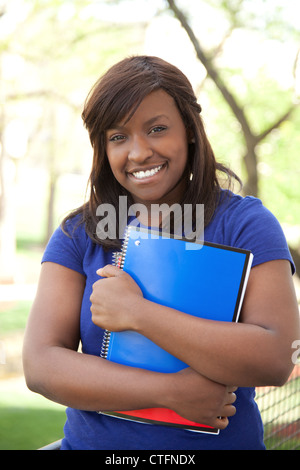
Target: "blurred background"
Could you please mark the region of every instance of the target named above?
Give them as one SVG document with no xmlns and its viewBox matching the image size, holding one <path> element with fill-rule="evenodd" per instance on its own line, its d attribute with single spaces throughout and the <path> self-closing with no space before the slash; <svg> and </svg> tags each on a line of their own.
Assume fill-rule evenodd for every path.
<svg viewBox="0 0 300 470">
<path fill-rule="evenodd" d="M 190 78 L 202 107 L 206 129 L 218 160 L 225 163 L 241 176 L 244 182 L 243 194 L 258 195 L 279 220 L 284 230 L 299 273 L 300 266 L 300 20 L 298 0 L 89 0 L 0 0 L 0 449 L 35 449 L 61 437 L 65 417 L 64 408 L 28 391 L 23 379 L 21 353 L 23 335 L 31 303 L 35 293 L 42 252 L 53 231 L 67 213 L 84 202 L 92 154 L 88 137 L 81 120 L 81 112 L 86 95 L 99 76 L 109 67 L 126 56 L 145 53 L 159 56 L 178 66 Z M 289 382 L 280 390 L 264 389 L 258 390 L 258 398 L 265 422 L 268 448 L 300 448 L 299 364 Z M 294 278 L 299 300 L 299 279 L 297 274 Z"/>
</svg>

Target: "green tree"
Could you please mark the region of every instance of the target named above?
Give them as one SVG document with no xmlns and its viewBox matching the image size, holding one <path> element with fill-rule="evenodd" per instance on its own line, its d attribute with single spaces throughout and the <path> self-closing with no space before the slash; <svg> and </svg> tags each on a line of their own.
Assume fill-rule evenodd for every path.
<svg viewBox="0 0 300 470">
<path fill-rule="evenodd" d="M 184 3 L 185 11 L 173 0 L 165 0 L 168 7 L 186 32 L 195 50 L 196 56 L 205 68 L 207 77 L 218 91 L 223 101 L 230 111 L 237 131 L 235 139 L 244 164 L 245 178 L 244 193 L 260 197 L 269 193 L 271 202 L 267 205 L 276 206 L 276 214 L 280 211 L 278 204 L 282 201 L 282 207 L 296 215 L 290 217 L 291 223 L 297 223 L 299 212 L 299 183 L 299 158 L 296 149 L 292 153 L 298 162 L 298 167 L 294 161 L 288 161 L 283 148 L 280 156 L 268 164 L 261 159 L 261 153 L 277 139 L 277 146 L 283 147 L 283 139 L 289 142 L 287 130 L 292 131 L 299 121 L 299 99 L 296 95 L 297 70 L 299 66 L 299 46 L 295 49 L 294 62 L 289 73 L 294 79 L 288 89 L 281 88 L 275 80 L 270 77 L 262 67 L 251 82 L 244 77 L 241 69 L 231 69 L 219 60 L 227 42 L 237 30 L 246 30 L 260 35 L 263 40 L 273 41 L 276 48 L 285 40 L 299 45 L 299 30 L 283 19 L 283 8 L 280 4 L 263 0 L 252 1 L 246 0 L 210 0 L 206 2 L 216 13 L 221 11 L 226 19 L 227 26 L 224 31 L 222 39 L 213 48 L 207 49 L 203 46 L 196 27 L 191 26 L 195 13 L 192 6 L 188 10 L 189 2 Z M 266 185 L 263 178 L 259 178 L 260 173 L 265 175 L 268 171 L 278 175 Z M 300 267 L 299 249 L 289 246 L 297 266 Z M 288 177 L 284 178 L 284 170 L 290 166 L 291 170 Z M 233 88 L 234 78 L 238 80 L 240 86 Z M 297 147 L 298 137 L 294 132 L 294 146 Z M 228 132 L 223 127 L 221 142 Z M 249 51 L 244 49 L 243 53 L 248 55 Z M 228 129 L 228 118 L 224 121 Z M 281 138 L 277 138 L 280 130 Z"/>
<path fill-rule="evenodd" d="M 195 49 L 197 57 L 201 62 L 207 71 L 207 75 L 212 81 L 221 94 L 240 126 L 244 140 L 245 152 L 243 158 L 246 167 L 247 179 L 244 190 L 248 194 L 258 196 L 258 175 L 257 166 L 258 160 L 257 151 L 257 147 L 274 129 L 278 128 L 281 124 L 290 119 L 298 104 L 292 101 L 283 107 L 287 108 L 282 113 L 281 108 L 278 116 L 264 127 L 257 129 L 256 122 L 253 116 L 253 124 L 251 117 L 246 113 L 247 106 L 242 101 L 231 89 L 226 80 L 225 74 L 222 69 L 218 66 L 216 60 L 225 42 L 237 27 L 246 27 L 239 13 L 246 2 L 245 0 L 238 0 L 225 2 L 221 0 L 212 3 L 225 11 L 229 20 L 229 25 L 225 35 L 221 42 L 214 51 L 206 51 L 201 44 L 182 9 L 179 8 L 174 0 L 166 0 L 170 9 L 178 20 L 187 33 Z M 298 59 L 298 53 L 295 59 L 295 65 Z"/>
<path fill-rule="evenodd" d="M 36 196 L 37 200 L 42 199 L 45 206 L 35 222 L 37 230 L 42 215 L 44 218 L 44 236 L 46 242 L 57 223 L 55 216 L 56 196 L 60 176 L 66 173 L 81 173 L 85 165 L 84 161 L 87 151 L 78 134 L 81 109 L 87 92 L 101 72 L 129 52 L 135 46 L 143 41 L 144 24 L 136 24 L 134 28 L 129 24 L 118 24 L 101 21 L 101 7 L 105 1 L 87 0 L 9 0 L 2 2 L 0 18 L 0 72 L 1 78 L 0 145 L 0 279 L 10 281 L 13 271 L 16 232 L 15 222 L 10 215 L 15 214 L 10 192 L 16 193 L 16 179 L 8 185 L 8 167 L 23 167 L 44 169 L 48 176 L 45 181 L 48 191 Z M 28 133 L 28 148 L 22 159 L 17 159 L 9 153 L 8 142 L 4 139 L 7 127 L 16 119 L 25 126 Z M 37 181 L 31 180 L 28 184 L 37 186 Z M 21 137 L 16 135 L 16 140 Z"/>
</svg>

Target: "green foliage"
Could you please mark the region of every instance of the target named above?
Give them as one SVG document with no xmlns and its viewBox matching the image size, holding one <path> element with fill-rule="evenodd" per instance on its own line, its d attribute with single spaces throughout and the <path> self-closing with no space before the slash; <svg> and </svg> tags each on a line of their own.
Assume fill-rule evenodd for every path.
<svg viewBox="0 0 300 470">
<path fill-rule="evenodd" d="M 291 225 L 298 226 L 298 244 L 300 241 L 300 187 L 299 183 L 300 175 L 300 162 L 299 151 L 300 139 L 298 131 L 300 124 L 300 109 L 295 112 L 293 121 L 286 122 L 281 126 L 279 130 L 274 131 L 259 148 L 259 153 L 262 163 L 259 167 L 260 175 L 260 193 L 267 205 L 277 216 L 281 222 Z"/>
<path fill-rule="evenodd" d="M 293 16 L 292 4 L 283 6 L 281 2 L 265 0 L 203 0 L 201 4 L 210 6 L 215 12 L 216 23 L 222 18 L 226 20 L 220 23 L 223 29 L 223 40 L 219 38 L 219 44 L 210 45 L 203 29 L 197 29 L 197 23 L 193 22 L 193 28 L 202 46 L 212 58 L 215 69 L 246 116 L 253 136 L 261 134 L 272 125 L 292 107 L 295 102 L 296 63 L 299 35 L 299 29 L 295 27 L 297 20 Z M 299 111 L 295 103 L 295 109 L 286 121 L 274 130 L 256 146 L 258 161 L 259 191 L 258 195 L 284 225 L 298 227 L 298 244 L 300 240 L 299 193 Z M 200 102 L 204 103 L 203 114 L 207 129 L 217 158 L 228 165 L 246 181 L 247 177 L 243 163 L 243 158 L 246 151 L 246 142 L 240 124 L 234 116 L 232 111 L 211 80 L 207 79 L 202 85 L 199 97 Z M 191 14 L 194 5 L 190 1 L 189 6 Z M 296 242 L 297 235 L 293 239 L 294 247 Z"/>
<path fill-rule="evenodd" d="M 105 69 L 127 54 L 142 52 L 146 24 L 134 22 L 127 24 L 118 14 L 118 7 L 124 4 L 138 12 L 145 7 L 145 1 L 105 0 L 15 0 L 6 4 L 7 15 L 13 15 L 13 5 L 19 5 L 21 14 L 10 34 L 0 36 L 0 47 L 19 67 L 5 79 L 5 121 L 17 118 L 25 122 L 29 135 L 28 152 L 18 168 L 18 181 L 17 222 L 18 238 L 41 240 L 47 237 L 47 222 L 52 214 L 55 226 L 64 213 L 83 202 L 87 184 L 80 180 L 66 183 L 62 174 L 83 174 L 86 182 L 91 162 L 91 149 L 80 116 L 84 100 L 89 89 Z M 218 72 L 244 111 L 254 133 L 260 133 L 288 109 L 294 98 L 292 84 L 287 85 L 283 79 L 292 74 L 292 63 L 285 60 L 284 51 L 288 49 L 291 57 L 296 54 L 299 35 L 296 17 L 291 4 L 284 4 L 279 0 L 202 0 L 198 2 L 177 0 L 178 6 L 184 9 L 197 37 L 215 63 Z M 297 201 L 299 197 L 297 175 L 298 119 L 294 113 L 290 119 L 288 128 L 285 123 L 278 132 L 271 133 L 257 148 L 259 161 L 259 195 L 281 221 L 299 225 Z M 240 125 L 214 85 L 206 79 L 200 95 L 200 102 L 204 97 L 204 119 L 218 159 L 226 163 L 246 180 L 243 158 L 245 145 Z M 111 22 L 102 20 L 102 8 L 113 7 Z M 50 182 L 55 191 L 53 209 L 48 205 Z M 279 65 L 269 69 L 269 53 Z M 167 2 L 160 0 L 155 3 L 157 10 L 167 6 Z M 157 31 L 158 37 L 163 36 L 163 31 Z M 0 20 L 0 27 L 5 18 L 5 14 Z"/>
</svg>

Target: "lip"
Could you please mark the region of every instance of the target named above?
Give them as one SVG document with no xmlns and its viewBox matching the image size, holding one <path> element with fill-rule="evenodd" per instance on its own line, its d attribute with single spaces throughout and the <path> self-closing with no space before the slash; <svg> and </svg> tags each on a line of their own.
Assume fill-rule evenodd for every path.
<svg viewBox="0 0 300 470">
<path fill-rule="evenodd" d="M 131 169 L 130 170 L 126 172 L 128 176 L 136 182 L 137 182 L 141 183 L 146 182 L 155 178 L 166 168 L 166 162 L 162 163 L 157 163 L 157 164 L 146 167 L 138 167 Z M 134 173 L 150 171 L 155 169 L 159 167 L 161 167 L 157 172 L 151 175 L 140 178 L 136 177 Z"/>
</svg>

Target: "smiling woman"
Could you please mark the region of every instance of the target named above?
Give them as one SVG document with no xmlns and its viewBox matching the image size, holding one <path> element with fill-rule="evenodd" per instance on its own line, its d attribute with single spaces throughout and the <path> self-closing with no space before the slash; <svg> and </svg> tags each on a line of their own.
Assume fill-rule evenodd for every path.
<svg viewBox="0 0 300 470">
<path fill-rule="evenodd" d="M 132 196 L 135 202 L 142 203 L 149 207 L 154 203 L 166 202 L 170 205 L 182 200 L 188 184 L 189 177 L 186 171 L 188 158 L 188 144 L 187 131 L 181 116 L 173 99 L 165 91 L 160 89 L 147 95 L 130 118 L 124 117 L 125 124 L 117 124 L 116 128 L 109 129 L 106 133 L 106 152 L 111 169 L 116 179 Z"/>
<path fill-rule="evenodd" d="M 38 290 L 31 312 L 24 341 L 24 372 L 30 389 L 68 407 L 62 449 L 171 449 L 175 450 L 204 449 L 264 449 L 262 420 L 254 400 L 256 386 L 284 384 L 293 368 L 291 345 L 299 339 L 299 314 L 292 279 L 294 267 L 283 232 L 277 221 L 258 199 L 240 196 L 220 187 L 218 173 L 224 172 L 231 178 L 236 176 L 217 162 L 206 135 L 200 114 L 201 110 L 188 79 L 177 68 L 156 57 L 136 56 L 122 61 L 114 66 L 96 83 L 86 101 L 82 116 L 89 133 L 94 155 L 90 179 L 90 193 L 88 202 L 69 215 L 53 235 L 44 253 Z M 151 209 L 144 218 L 136 214 L 134 224 L 161 225 L 162 219 L 152 221 L 152 208 L 164 206 L 183 209 L 190 204 L 193 226 L 197 221 L 197 209 L 204 206 L 204 239 L 208 242 L 249 250 L 254 256 L 239 323 L 214 321 L 191 315 L 146 299 L 138 283 L 128 273 L 112 265 L 114 248 L 120 247 L 120 212 L 126 212 L 126 224 L 133 222 L 129 211 L 124 211 L 124 200 L 127 206 Z M 105 330 L 137 332 L 186 364 L 187 368 L 173 373 L 163 373 L 112 362 L 100 356 Z M 217 429 L 219 433 L 195 432 L 177 427 L 139 423 L 106 415 L 106 411 L 136 410 L 146 408 L 167 408 L 184 418 Z M 112 206 L 115 217 L 115 237 L 101 236 L 106 227 L 98 222 Z M 77 353 L 80 340 L 83 352 Z M 198 275 L 197 264 L 193 276 Z"/>
<path fill-rule="evenodd" d="M 119 225 L 119 214 L 118 199 L 120 195 L 126 195 L 128 199 L 128 207 L 141 198 L 145 204 L 159 198 L 160 194 L 151 194 L 151 188 L 145 184 L 150 176 L 142 172 L 155 170 L 162 165 L 156 176 L 170 200 L 177 198 L 179 204 L 191 204 L 195 215 L 197 204 L 204 204 L 205 210 L 204 214 L 206 226 L 214 214 L 218 199 L 219 183 L 216 171 L 224 172 L 230 178 L 240 179 L 229 169 L 217 162 L 206 135 L 201 117 L 201 107 L 198 103 L 190 83 L 185 75 L 176 67 L 156 57 L 139 56 L 125 59 L 112 67 L 95 84 L 88 97 L 82 114 L 94 151 L 94 157 L 90 180 L 90 195 L 88 204 L 75 211 L 73 215 L 80 215 L 86 225 L 86 229 L 92 240 L 99 243 L 95 228 L 100 220 L 96 216 L 97 207 L 101 204 L 111 204 L 117 209 L 116 220 Z M 124 147 L 127 152 L 130 145 L 130 154 L 123 175 L 121 169 L 112 169 L 110 164 L 118 154 L 124 165 Z M 108 239 L 103 236 L 100 243 L 104 246 L 120 248 L 120 239 Z M 173 164 L 169 165 L 169 155 L 175 163 L 175 153 L 177 159 L 181 158 L 180 169 L 175 169 Z M 164 153 L 166 141 L 170 147 L 165 156 L 157 147 L 164 144 Z M 137 122 L 140 130 L 132 134 Z M 143 123 L 138 121 L 137 116 L 143 118 Z M 126 131 L 130 131 L 131 135 L 126 136 Z M 135 189 L 132 194 L 128 187 Z M 115 233 L 120 232 L 118 225 Z M 151 110 L 147 108 L 151 102 Z M 112 172 L 117 171 L 118 177 Z M 119 181 L 125 182 L 124 187 Z M 134 192 L 139 187 L 138 194 Z M 137 185 L 137 178 L 141 184 Z M 180 148 L 175 147 L 180 143 Z"/>
</svg>

